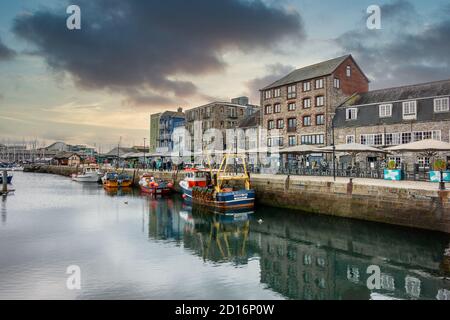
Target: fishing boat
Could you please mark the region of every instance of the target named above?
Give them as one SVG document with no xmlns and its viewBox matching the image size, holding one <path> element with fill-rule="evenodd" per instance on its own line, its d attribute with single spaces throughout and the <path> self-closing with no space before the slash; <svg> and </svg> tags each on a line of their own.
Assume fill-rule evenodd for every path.
<svg viewBox="0 0 450 320">
<path fill-rule="evenodd" d="M 236 154 L 231 155 L 228 154 L 224 156 L 219 169 L 216 173 L 211 168 L 209 171 L 195 168 L 186 169 L 186 174 L 184 179 L 179 184 L 183 193 L 183 198 L 187 201 L 204 205 L 218 209 L 227 210 L 241 208 L 253 208 L 255 200 L 255 192 L 250 186 L 250 180 L 245 161 L 245 156 Z M 228 164 L 233 161 L 236 170 L 232 171 L 232 166 Z M 237 165 L 242 167 L 242 172 L 237 172 Z M 239 186 L 239 182 L 243 183 L 243 186 Z"/>
<path fill-rule="evenodd" d="M 102 178 L 102 183 L 105 188 L 118 188 L 119 184 L 118 183 L 118 174 L 114 172 L 107 172 Z"/>
<path fill-rule="evenodd" d="M 72 179 L 75 181 L 82 182 L 98 182 L 100 175 L 99 168 L 94 166 L 91 166 L 83 168 L 82 172 L 77 174 L 72 175 Z"/>
<path fill-rule="evenodd" d="M 122 174 L 118 174 L 117 183 L 118 181 L 118 186 L 122 188 L 128 188 L 132 186 L 133 182 L 133 180 L 131 176 L 125 173 L 120 173 Z"/>
<path fill-rule="evenodd" d="M 11 184 L 12 182 L 13 176 L 9 174 L 8 173 L 7 180 L 7 184 Z M 3 184 L 3 177 L 1 173 L 0 174 L 0 185 Z"/>
<path fill-rule="evenodd" d="M 165 195 L 169 195 L 172 191 L 173 187 L 173 183 L 169 181 L 161 179 L 155 179 L 153 175 L 151 174 L 143 174 L 140 178 L 139 184 L 140 188 L 143 193 L 151 194 L 156 196 L 159 195 L 163 196 Z"/>
</svg>

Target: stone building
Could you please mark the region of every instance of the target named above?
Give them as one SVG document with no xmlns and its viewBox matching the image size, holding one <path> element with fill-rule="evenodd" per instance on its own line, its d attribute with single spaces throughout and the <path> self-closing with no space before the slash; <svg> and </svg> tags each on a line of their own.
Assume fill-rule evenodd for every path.
<svg viewBox="0 0 450 320">
<path fill-rule="evenodd" d="M 232 100 L 234 102 L 214 102 L 191 109 L 186 111 L 186 129 L 190 132 L 192 143 L 194 140 L 194 135 L 199 135 L 201 140 L 202 139 L 201 135 L 209 129 L 217 129 L 222 132 L 223 142 L 223 148 L 227 149 L 226 132 L 227 129 L 235 129 L 242 120 L 255 112 L 259 109 L 258 106 L 252 105 L 248 103 L 248 98 L 244 97 L 240 97 Z"/>
<path fill-rule="evenodd" d="M 262 113 L 262 126 L 267 130 L 278 129 L 281 134 L 276 137 L 267 138 L 268 147 L 278 144 L 280 148 L 302 144 L 319 145 L 331 145 L 331 121 L 334 115 L 335 108 L 347 98 L 357 92 L 368 92 L 369 80 L 350 54 L 334 59 L 298 69 L 260 90 Z"/>
<path fill-rule="evenodd" d="M 450 132 L 450 109 L 449 105 L 450 87 L 450 80 L 440 81 L 378 90 L 355 94 L 337 108 L 334 122 L 336 143 L 358 143 L 378 147 L 386 147 L 404 144 L 425 139 L 434 139 L 449 142 Z M 422 154 L 404 154 L 389 155 L 392 159 L 405 164 L 411 169 L 416 164 L 421 168 L 427 168 L 430 163 L 430 157 Z M 450 153 L 436 155 L 450 162 Z M 368 155 L 368 162 L 377 160 L 376 155 Z"/>
</svg>

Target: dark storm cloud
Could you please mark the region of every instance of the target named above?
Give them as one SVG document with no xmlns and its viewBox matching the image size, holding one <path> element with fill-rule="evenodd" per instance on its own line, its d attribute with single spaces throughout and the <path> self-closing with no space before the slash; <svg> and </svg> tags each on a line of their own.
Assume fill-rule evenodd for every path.
<svg viewBox="0 0 450 320">
<path fill-rule="evenodd" d="M 0 61 L 5 60 L 7 60 L 13 58 L 15 55 L 15 51 L 14 51 L 6 46 L 2 41 L 0 37 Z"/>
<path fill-rule="evenodd" d="M 449 15 L 445 15 L 433 21 L 427 21 L 417 12 L 412 4 L 407 1 L 402 0 L 381 7 L 382 21 L 382 30 L 368 30 L 363 22 L 361 28 L 346 33 L 335 40 L 343 48 L 343 52 L 351 52 L 372 80 L 372 88 L 376 88 L 423 82 L 450 78 L 450 19 Z M 449 9 L 449 7 L 443 7 L 442 12 Z"/>
<path fill-rule="evenodd" d="M 128 93 L 134 90 L 155 90 L 165 97 L 169 92 L 178 97 L 186 97 L 197 93 L 197 87 L 191 82 L 177 80 L 177 75 L 200 75 L 223 70 L 226 66 L 220 56 L 229 50 L 238 50 L 246 52 L 273 47 L 274 43 L 283 41 L 288 38 L 298 40 L 304 37 L 303 25 L 300 15 L 296 12 L 288 12 L 278 7 L 268 6 L 259 0 L 252 1 L 228 0 L 190 0 L 149 1 L 133 0 L 126 1 L 112 0 L 80 0 L 76 2 L 81 7 L 82 30 L 72 32 L 66 28 L 65 6 L 55 11 L 38 11 L 31 15 L 16 16 L 13 27 L 15 34 L 36 45 L 37 53 L 45 58 L 48 65 L 56 70 L 70 72 L 78 85 L 84 88 L 109 89 Z M 143 101 L 142 97 L 134 95 L 129 100 Z"/>
<path fill-rule="evenodd" d="M 253 79 L 247 82 L 247 86 L 249 90 L 251 98 L 257 99 L 254 101 L 259 101 L 259 90 L 274 82 L 284 76 L 293 71 L 295 67 L 289 65 L 285 65 L 279 63 L 275 64 L 266 65 L 265 69 L 267 72 L 265 76 Z"/>
</svg>

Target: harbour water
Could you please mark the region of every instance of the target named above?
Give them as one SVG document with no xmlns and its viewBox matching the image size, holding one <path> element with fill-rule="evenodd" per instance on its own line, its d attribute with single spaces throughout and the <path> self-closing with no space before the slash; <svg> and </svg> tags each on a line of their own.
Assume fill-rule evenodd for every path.
<svg viewBox="0 0 450 320">
<path fill-rule="evenodd" d="M 3 198 L 0 204 L 0 299 L 368 299 L 385 298 L 408 299 L 450 299 L 450 258 L 443 255 L 450 245 L 450 235 L 438 233 L 324 216 L 313 215 L 260 206 L 249 216 L 242 214 L 233 219 L 224 219 L 202 209 L 186 206 L 179 195 L 164 199 L 154 199 L 140 195 L 136 189 L 109 193 L 96 184 L 80 184 L 62 176 L 19 172 L 14 174 L 14 195 Z M 76 265 L 81 269 L 81 290 L 67 289 L 67 267 Z M 373 268 L 381 271 L 377 288 L 368 288 L 367 283 Z"/>
</svg>

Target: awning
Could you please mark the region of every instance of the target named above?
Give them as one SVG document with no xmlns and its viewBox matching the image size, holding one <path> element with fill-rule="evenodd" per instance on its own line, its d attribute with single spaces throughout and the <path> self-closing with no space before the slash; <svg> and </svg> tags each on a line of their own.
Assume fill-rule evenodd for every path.
<svg viewBox="0 0 450 320">
<path fill-rule="evenodd" d="M 427 152 L 434 151 L 450 151 L 450 143 L 445 142 L 432 139 L 426 139 L 424 140 L 418 141 L 410 143 L 387 148 L 386 150 L 390 151 L 405 152 Z"/>
</svg>

